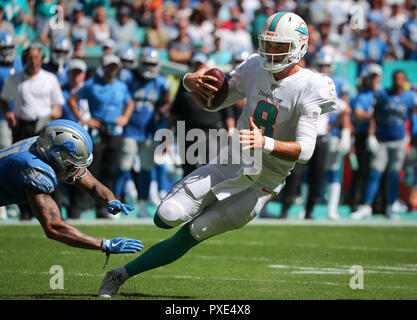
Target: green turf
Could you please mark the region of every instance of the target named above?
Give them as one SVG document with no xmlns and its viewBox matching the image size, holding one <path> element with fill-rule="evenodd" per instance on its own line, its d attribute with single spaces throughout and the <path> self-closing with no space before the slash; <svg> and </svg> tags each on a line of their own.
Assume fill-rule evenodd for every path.
<svg viewBox="0 0 417 320">
<path fill-rule="evenodd" d="M 194 248 L 180 260 L 170 265 L 147 272 L 127 281 L 116 299 L 269 299 L 417 299 L 417 227 L 370 226 L 323 226 L 249 225 L 244 228 L 212 238 Z M 135 255 L 112 255 L 106 270 L 102 270 L 105 257 L 103 253 L 73 248 L 45 238 L 40 225 L 25 226 L 0 226 L 0 299 L 96 299 L 97 290 L 106 271 L 130 261 Z M 176 230 L 161 230 L 151 225 L 114 225 L 86 226 L 78 226 L 83 231 L 98 237 L 124 236 L 141 239 L 147 248 L 172 234 Z M 49 269 L 54 265 L 61 265 L 64 271 L 64 289 L 51 290 Z M 349 285 L 352 275 L 348 272 L 352 265 L 361 265 L 364 271 L 364 289 L 352 290 Z"/>
</svg>

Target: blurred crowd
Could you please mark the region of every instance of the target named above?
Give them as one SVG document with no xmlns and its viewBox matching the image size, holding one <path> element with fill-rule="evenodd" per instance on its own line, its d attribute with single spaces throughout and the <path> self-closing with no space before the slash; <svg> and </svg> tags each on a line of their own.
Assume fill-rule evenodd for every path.
<svg viewBox="0 0 417 320">
<path fill-rule="evenodd" d="M 66 1 L 34 0 L 0 1 L 0 90 L 9 77 L 36 63 L 32 48 L 41 51 L 41 68 L 56 75 L 64 100 L 56 99 L 47 118 L 64 118 L 78 121 L 87 127 L 99 152 L 94 159 L 102 159 L 101 168 L 94 167 L 95 175 L 113 190 L 121 200 L 139 201 L 139 216 L 148 216 L 147 203 L 158 204 L 176 181 L 194 169 L 198 164 L 175 165 L 178 150 L 173 146 L 170 155 L 157 155 L 158 163 L 150 156 L 155 149 L 154 134 L 158 128 L 172 128 L 177 120 L 185 121 L 186 130 L 197 128 L 207 131 L 212 128 L 234 128 L 245 101 L 218 113 L 206 113 L 198 108 L 182 85 L 179 77 L 161 73 L 162 60 L 194 71 L 203 66 L 220 67 L 227 72 L 258 50 L 257 35 L 268 17 L 279 10 L 296 12 L 307 22 L 309 34 L 309 50 L 299 65 L 331 75 L 337 88 L 342 111 L 326 120 L 316 149 L 318 170 L 312 164 L 296 167 L 292 176 L 297 179 L 287 193 L 274 200 L 283 202 L 282 213 L 262 212 L 261 217 L 285 217 L 293 202 L 301 203 L 302 185 L 311 185 L 310 195 L 304 196 L 305 210 L 303 216 L 310 219 L 315 203 L 333 203 L 328 216 L 337 220 L 337 204 L 345 203 L 360 218 L 369 216 L 369 210 L 364 212 L 361 204 L 384 203 L 373 212 L 388 212 L 391 218 L 393 211 L 410 211 L 414 209 L 414 168 L 409 156 L 413 137 L 408 127 L 412 120 L 408 113 L 404 115 L 408 142 L 403 147 L 405 156 L 397 173 L 401 179 L 394 177 L 390 180 L 379 177 L 374 199 L 363 199 L 368 183 L 367 178 L 374 169 L 370 164 L 375 150 L 368 146 L 369 124 L 381 88 L 382 62 L 389 60 L 417 60 L 417 1 L 411 0 L 275 0 L 126 0 L 122 1 L 96 0 Z M 57 197 L 70 212 L 68 217 L 76 219 L 93 206 L 84 196 L 65 189 L 58 192 Z M 356 60 L 358 77 L 355 90 L 345 81 L 334 76 L 336 64 Z M 0 111 L 0 147 L 7 146 L 17 139 L 10 125 L 10 117 L 5 118 Z M 337 143 L 331 136 L 338 136 L 345 144 L 347 135 L 343 129 L 349 129 L 350 140 L 345 151 L 337 154 L 330 165 L 323 166 Z M 401 194 L 386 196 L 384 189 L 394 190 L 407 179 L 408 193 L 399 206 Z M 123 117 L 111 126 L 103 111 L 110 102 L 117 104 L 118 111 L 112 110 L 114 117 Z M 9 86 L 2 90 L 1 97 L 12 109 L 16 99 Z M 27 117 L 20 114 L 22 121 L 34 121 L 32 134 L 39 133 L 41 116 Z M 393 89 L 401 81 L 402 90 L 413 89 L 404 72 L 404 81 L 393 78 Z M 86 65 L 87 58 L 100 55 L 99 67 Z M 112 89 L 125 92 L 116 103 L 110 93 Z M 107 91 L 107 95 L 97 97 L 98 89 Z M 166 156 L 171 157 L 171 165 L 163 164 Z M 377 169 L 384 174 L 392 166 Z M 207 134 L 207 146 L 211 145 L 211 135 Z M 84 205 L 70 209 L 73 202 Z M 112 83 L 111 88 L 100 83 L 102 78 L 105 84 Z M 8 217 L 3 208 L 0 217 Z M 106 214 L 101 212 L 96 217 L 105 218 Z M 107 79 L 118 79 L 116 85 Z M 110 167 L 103 164 L 108 159 Z M 24 138 L 21 131 L 18 138 Z"/>
</svg>

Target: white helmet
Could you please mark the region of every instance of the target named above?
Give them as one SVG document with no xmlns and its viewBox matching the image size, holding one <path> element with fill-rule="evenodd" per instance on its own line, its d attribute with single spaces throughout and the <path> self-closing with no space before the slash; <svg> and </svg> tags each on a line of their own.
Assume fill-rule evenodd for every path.
<svg viewBox="0 0 417 320">
<path fill-rule="evenodd" d="M 258 35 L 259 45 L 258 51 L 260 55 L 261 63 L 262 68 L 276 74 L 292 64 L 298 63 L 305 54 L 308 47 L 308 31 L 307 26 L 303 19 L 296 14 L 289 12 L 278 12 L 269 17 L 265 23 L 260 34 Z M 267 42 L 284 43 L 289 43 L 289 48 L 288 52 L 275 54 L 267 52 Z M 283 56 L 285 58 L 277 58 Z"/>
<path fill-rule="evenodd" d="M 156 78 L 159 74 L 161 67 L 161 62 L 159 52 L 153 47 L 145 47 L 142 51 L 139 57 L 138 69 L 140 73 L 145 79 L 150 80 Z"/>
<path fill-rule="evenodd" d="M 0 35 L 0 62 L 3 63 L 12 63 L 14 60 L 16 56 L 16 46 L 14 41 L 13 36 L 3 31 Z"/>
<path fill-rule="evenodd" d="M 135 68 L 136 66 L 136 56 L 135 49 L 131 46 L 124 46 L 119 52 L 119 57 L 124 68 L 130 69 L 130 70 Z"/>
<path fill-rule="evenodd" d="M 49 163 L 55 170 L 59 179 L 67 183 L 74 183 L 76 179 L 84 177 L 87 173 L 87 167 L 92 163 L 93 157 L 93 144 L 89 135 L 81 126 L 74 122 L 69 120 L 60 119 L 49 122 L 41 132 L 37 140 L 37 151 L 43 159 Z"/>
</svg>

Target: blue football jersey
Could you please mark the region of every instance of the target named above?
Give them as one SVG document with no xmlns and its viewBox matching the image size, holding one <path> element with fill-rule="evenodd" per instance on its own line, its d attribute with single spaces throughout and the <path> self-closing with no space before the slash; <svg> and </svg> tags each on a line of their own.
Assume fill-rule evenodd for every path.
<svg viewBox="0 0 417 320">
<path fill-rule="evenodd" d="M 0 91 L 1 91 L 7 78 L 8 78 L 12 75 L 20 72 L 23 71 L 23 65 L 21 61 L 21 59 L 15 59 L 12 66 L 11 67 L 7 66 L 0 66 Z M 13 111 L 13 102 L 9 100 L 9 109 Z M 6 119 L 4 117 L 4 116 L 3 112 L 0 112 L 0 120 Z"/>
<path fill-rule="evenodd" d="M 91 116 L 104 123 L 115 124 L 118 117 L 122 115 L 131 98 L 127 85 L 116 78 L 112 83 L 104 83 L 100 77 L 96 76 L 95 77 L 87 80 L 82 88 L 76 92 L 76 96 L 80 99 L 87 99 L 90 108 Z"/>
<path fill-rule="evenodd" d="M 130 91 L 135 102 L 135 108 L 129 122 L 124 129 L 124 136 L 130 137 L 136 139 L 137 141 L 141 141 L 152 138 L 156 130 L 155 117 L 155 108 L 165 92 L 169 91 L 169 85 L 167 79 L 163 76 L 160 75 L 154 79 L 148 81 L 136 79 L 130 86 Z"/>
<path fill-rule="evenodd" d="M 376 124 L 376 133 L 378 140 L 383 142 L 387 141 L 402 140 L 405 136 L 405 121 L 410 117 L 411 111 L 417 104 L 417 96 L 413 91 L 407 90 L 404 91 L 399 95 L 394 94 L 391 90 L 382 89 L 376 93 L 376 97 L 378 109 L 378 116 Z"/>
<path fill-rule="evenodd" d="M 367 132 L 369 128 L 369 121 L 359 121 L 354 115 L 354 111 L 357 109 L 361 109 L 367 112 L 372 112 L 374 107 L 375 101 L 375 94 L 372 90 L 361 92 L 350 101 L 351 106 L 352 110 L 352 122 L 355 128 L 355 132 Z"/>
<path fill-rule="evenodd" d="M 52 167 L 42 160 L 36 151 L 36 143 L 37 137 L 33 137 L 18 142 L 6 148 L 0 150 L 0 206 L 12 204 L 19 204 L 27 202 L 26 194 L 23 188 L 30 188 L 45 193 L 49 194 L 54 191 L 58 183 L 58 179 Z"/>
<path fill-rule="evenodd" d="M 403 24 L 402 29 L 401 31 L 403 36 L 408 40 L 414 43 L 414 45 L 417 45 L 417 19 L 410 19 Z M 407 48 L 405 48 L 405 59 L 416 60 L 417 58 L 417 50 L 411 50 Z"/>
</svg>

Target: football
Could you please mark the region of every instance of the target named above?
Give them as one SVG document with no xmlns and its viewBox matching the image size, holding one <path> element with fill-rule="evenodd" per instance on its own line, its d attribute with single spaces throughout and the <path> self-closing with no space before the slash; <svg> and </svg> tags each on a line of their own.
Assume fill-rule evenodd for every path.
<svg viewBox="0 0 417 320">
<path fill-rule="evenodd" d="M 208 100 L 207 103 L 207 107 L 210 108 L 216 108 L 222 104 L 225 100 L 228 94 L 229 85 L 225 75 L 220 69 L 216 68 L 213 68 L 208 70 L 205 74 L 206 75 L 210 75 L 215 77 L 219 80 L 217 82 L 213 81 L 205 81 L 209 84 L 217 88 L 219 90 L 218 91 L 214 93 L 214 98 Z"/>
</svg>

